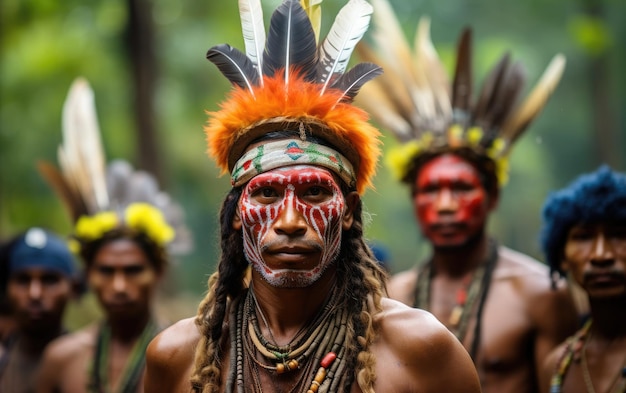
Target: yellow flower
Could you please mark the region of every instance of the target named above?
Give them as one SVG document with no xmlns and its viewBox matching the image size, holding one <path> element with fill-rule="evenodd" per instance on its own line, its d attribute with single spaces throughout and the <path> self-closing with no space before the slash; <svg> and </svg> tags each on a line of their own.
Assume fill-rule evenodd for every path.
<svg viewBox="0 0 626 393">
<path fill-rule="evenodd" d="M 467 131 L 466 136 L 466 138 L 470 145 L 474 146 L 478 145 L 483 136 L 483 132 L 481 128 L 479 127 L 472 127 Z"/>
<path fill-rule="evenodd" d="M 125 220 L 128 227 L 137 231 L 143 232 L 156 243 L 163 246 L 174 238 L 175 233 L 172 227 L 168 225 L 161 211 L 155 207 L 147 203 L 133 203 L 126 208 L 125 215 Z"/>
<path fill-rule="evenodd" d="M 416 140 L 412 140 L 400 146 L 391 149 L 388 153 L 386 160 L 386 162 L 393 175 L 396 179 L 401 180 L 405 177 L 409 170 L 412 162 L 419 154 L 422 149 L 422 144 Z"/>
<path fill-rule="evenodd" d="M 97 239 L 103 236 L 107 232 L 113 229 L 117 226 L 119 221 L 115 213 L 107 211 L 96 214 L 92 216 L 81 216 L 77 222 L 75 228 L 75 235 L 79 238 L 89 241 Z"/>
<path fill-rule="evenodd" d="M 487 153 L 490 158 L 495 159 L 501 154 L 504 149 L 506 145 L 506 143 L 504 139 L 500 138 L 496 138 L 492 143 L 490 148 L 488 149 Z"/>
<path fill-rule="evenodd" d="M 501 188 L 503 186 L 508 182 L 509 176 L 509 162 L 508 157 L 501 157 L 495 160 L 496 166 L 496 175 Z"/>
</svg>

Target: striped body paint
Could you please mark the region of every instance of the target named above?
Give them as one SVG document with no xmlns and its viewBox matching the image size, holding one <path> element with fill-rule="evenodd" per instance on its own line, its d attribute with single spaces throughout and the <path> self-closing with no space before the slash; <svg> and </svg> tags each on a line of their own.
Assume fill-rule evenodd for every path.
<svg viewBox="0 0 626 393">
<path fill-rule="evenodd" d="M 249 181 L 244 188 L 240 202 L 240 215 L 243 226 L 244 251 L 249 263 L 272 285 L 279 287 L 305 287 L 316 281 L 333 261 L 339 252 L 342 229 L 342 219 L 345 208 L 345 200 L 339 186 L 330 171 L 319 167 L 307 165 L 300 165 L 279 168 L 258 175 Z"/>
</svg>

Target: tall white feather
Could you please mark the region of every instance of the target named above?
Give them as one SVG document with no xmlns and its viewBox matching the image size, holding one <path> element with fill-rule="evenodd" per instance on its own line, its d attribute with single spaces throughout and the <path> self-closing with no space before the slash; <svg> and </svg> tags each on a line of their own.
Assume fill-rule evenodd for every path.
<svg viewBox="0 0 626 393">
<path fill-rule="evenodd" d="M 63 129 L 63 143 L 59 148 L 59 162 L 64 174 L 72 186 L 80 192 L 90 212 L 94 212 L 105 209 L 109 205 L 105 176 L 105 159 L 97 119 L 94 101 L 94 94 L 87 81 L 82 78 L 77 78 L 72 85 L 64 104 L 62 121 Z"/>
<path fill-rule="evenodd" d="M 320 49 L 320 64 L 323 69 L 323 86 L 320 94 L 324 94 L 326 89 L 332 81 L 332 76 L 336 74 L 342 74 L 346 69 L 351 55 L 356 45 L 363 36 L 369 26 L 373 9 L 371 5 L 364 0 L 351 0 L 339 11 L 331 28 Z"/>
<path fill-rule="evenodd" d="M 416 31 L 415 42 L 415 60 L 414 64 L 417 72 L 419 68 L 424 74 L 427 83 L 433 96 L 433 101 L 435 117 L 447 120 L 451 119 L 452 113 L 451 103 L 449 89 L 449 83 L 445 69 L 440 60 L 432 42 L 430 34 L 430 19 L 426 17 L 421 17 Z"/>
<path fill-rule="evenodd" d="M 266 34 L 261 3 L 261 0 L 239 0 L 239 9 L 246 53 L 247 57 L 251 60 L 256 67 L 259 74 L 259 82 L 262 87 L 263 84 L 262 72 L 263 66 L 263 55 L 266 39 Z"/>
<path fill-rule="evenodd" d="M 501 137 L 509 141 L 514 141 L 519 135 L 540 112 L 555 89 L 559 82 L 564 71 L 566 63 L 566 57 L 562 54 L 556 54 L 553 58 L 537 83 L 524 102 L 506 122 L 502 127 Z"/>
</svg>

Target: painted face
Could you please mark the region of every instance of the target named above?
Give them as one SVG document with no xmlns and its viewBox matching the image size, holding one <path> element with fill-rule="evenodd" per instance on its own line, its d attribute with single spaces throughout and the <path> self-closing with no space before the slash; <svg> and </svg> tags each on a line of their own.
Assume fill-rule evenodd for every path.
<svg viewBox="0 0 626 393">
<path fill-rule="evenodd" d="M 93 262 L 88 271 L 88 277 L 90 286 L 96 295 L 109 317 L 130 318 L 145 314 L 149 309 L 152 296 L 158 282 L 159 276 L 142 249 L 133 241 L 129 239 L 118 239 L 110 242 L 101 247 L 95 255 Z"/>
<path fill-rule="evenodd" d="M 244 188 L 240 201 L 240 215 L 243 228 L 244 252 L 250 264 L 272 285 L 278 287 L 305 287 L 316 281 L 338 254 L 341 242 L 342 224 L 346 202 L 337 183 L 329 170 L 313 166 L 304 165 L 279 168 L 258 175 L 249 181 Z"/>
<path fill-rule="evenodd" d="M 444 154 L 429 161 L 421 168 L 416 179 L 414 198 L 414 207 L 422 232 L 432 243 L 436 247 L 456 247 L 464 245 L 483 231 L 491 208 L 486 190 L 481 183 L 478 171 L 470 164 L 458 156 L 450 154 Z"/>
<path fill-rule="evenodd" d="M 33 333 L 59 328 L 62 322 L 63 314 L 66 304 L 73 294 L 72 283 L 70 278 L 56 271 L 38 267 L 31 267 L 16 271 L 10 275 L 7 288 L 7 295 L 13 307 L 20 329 Z"/>
<path fill-rule="evenodd" d="M 576 281 L 587 291 L 590 298 L 604 298 L 618 296 L 626 296 L 626 224 L 595 224 L 591 225 L 578 225 L 571 228 L 567 237 L 564 253 L 563 269 L 569 270 Z"/>
</svg>

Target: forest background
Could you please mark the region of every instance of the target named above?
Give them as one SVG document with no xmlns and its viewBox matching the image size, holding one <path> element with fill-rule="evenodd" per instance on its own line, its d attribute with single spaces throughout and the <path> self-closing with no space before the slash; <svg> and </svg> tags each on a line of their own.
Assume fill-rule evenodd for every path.
<svg viewBox="0 0 626 393">
<path fill-rule="evenodd" d="M 70 83 L 79 75 L 88 79 L 94 91 L 103 141 L 108 159 L 122 158 L 157 175 L 162 187 L 184 207 L 195 245 L 192 253 L 175 259 L 161 293 L 159 306 L 171 320 L 193 314 L 206 288 L 206 281 L 218 258 L 217 211 L 229 187 L 228 176 L 220 176 L 212 160 L 206 158 L 203 126 L 206 121 L 205 110 L 215 110 L 231 85 L 205 57 L 207 49 L 223 42 L 244 50 L 236 0 L 140 0 L 2 0 L 0 8 L 0 239 L 6 239 L 29 226 L 42 226 L 67 235 L 72 228 L 63 206 L 35 169 L 38 159 L 56 163 L 56 150 L 61 141 L 61 111 Z M 604 162 L 623 172 L 626 168 L 626 50 L 626 1 L 616 0 L 390 0 L 408 38 L 412 40 L 419 17 L 430 16 L 432 39 L 445 65 L 452 73 L 457 38 L 465 26 L 473 27 L 475 86 L 507 50 L 526 67 L 528 78 L 526 94 L 556 52 L 563 52 L 568 60 L 565 74 L 551 101 L 512 151 L 510 181 L 502 191 L 500 205 L 489 222 L 491 232 L 504 244 L 542 260 L 538 239 L 541 206 L 548 193 L 569 183 L 576 175 L 594 170 Z M 387 249 L 391 272 L 403 271 L 428 256 L 429 248 L 417 229 L 408 190 L 393 179 L 387 167 L 381 162 L 373 190 L 364 195 L 365 207 L 372 219 L 366 228 L 366 237 Z M 76 326 L 99 315 L 89 295 L 69 317 Z M 344 0 L 326 0 L 323 4 L 323 38 Z M 280 0 L 263 1 L 266 23 Z M 395 140 L 387 133 L 384 149 L 394 146 Z"/>
</svg>

